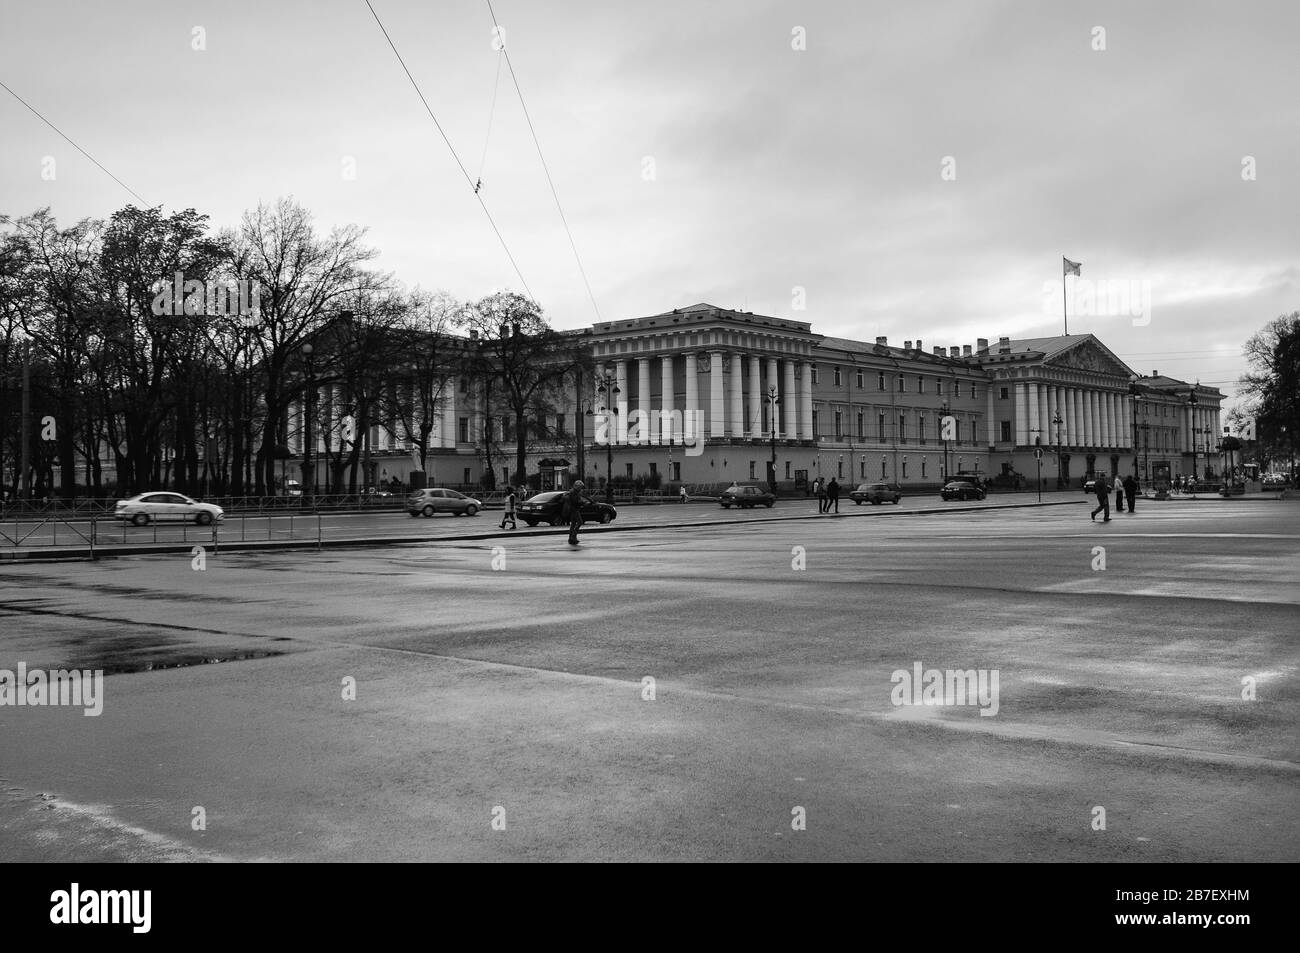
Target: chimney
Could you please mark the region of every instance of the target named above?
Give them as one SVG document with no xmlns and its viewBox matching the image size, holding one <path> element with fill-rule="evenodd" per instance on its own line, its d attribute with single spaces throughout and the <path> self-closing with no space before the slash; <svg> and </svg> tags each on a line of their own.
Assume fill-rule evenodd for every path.
<svg viewBox="0 0 1300 953">
<path fill-rule="evenodd" d="M 949 355 L 952 359 L 958 357 L 960 353 L 960 349 L 956 346 L 952 346 L 949 350 Z"/>
<path fill-rule="evenodd" d="M 1158 370 L 1153 370 L 1151 377 L 1158 377 L 1160 376 Z"/>
<path fill-rule="evenodd" d="M 904 351 L 912 351 L 912 341 L 906 340 L 904 344 Z"/>
<path fill-rule="evenodd" d="M 933 346 L 933 354 L 936 356 L 943 357 L 945 352 L 943 346 Z"/>
<path fill-rule="evenodd" d="M 876 345 L 881 346 L 887 346 L 887 336 L 877 336 L 875 340 Z"/>
<path fill-rule="evenodd" d="M 987 354 L 989 347 L 989 343 L 988 339 L 982 338 L 977 339 L 978 352 L 981 354 Z"/>
<path fill-rule="evenodd" d="M 1000 337 L 998 351 L 999 354 L 1011 354 L 1010 340 L 1009 337 Z"/>
<path fill-rule="evenodd" d="M 963 345 L 963 356 L 968 357 L 972 355 L 972 347 L 969 345 Z"/>
<path fill-rule="evenodd" d="M 470 340 L 477 340 L 479 335 L 477 330 L 471 328 L 470 333 Z"/>
</svg>

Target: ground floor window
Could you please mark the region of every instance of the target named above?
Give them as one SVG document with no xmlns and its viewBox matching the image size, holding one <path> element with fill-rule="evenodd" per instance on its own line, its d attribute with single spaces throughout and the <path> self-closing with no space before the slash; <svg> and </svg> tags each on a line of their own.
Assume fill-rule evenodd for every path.
<svg viewBox="0 0 1300 953">
<path fill-rule="evenodd" d="M 681 479 L 680 462 L 674 462 L 670 464 L 670 475 L 669 479 L 674 482 L 680 482 Z"/>
<path fill-rule="evenodd" d="M 749 463 L 749 479 L 756 479 L 756 461 L 750 460 Z"/>
</svg>

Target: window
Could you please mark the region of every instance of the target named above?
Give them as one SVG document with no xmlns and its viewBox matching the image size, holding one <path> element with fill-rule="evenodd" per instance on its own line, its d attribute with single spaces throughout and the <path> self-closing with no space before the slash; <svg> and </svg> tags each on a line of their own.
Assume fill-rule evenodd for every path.
<svg viewBox="0 0 1300 953">
<path fill-rule="evenodd" d="M 756 479 L 756 461 L 750 460 L 748 467 L 749 471 L 748 475 L 750 479 Z"/>
<path fill-rule="evenodd" d="M 883 372 L 878 373 L 878 390 L 883 391 L 886 389 L 885 376 Z"/>
<path fill-rule="evenodd" d="M 812 413 L 812 422 L 813 438 L 816 439 L 820 436 L 819 411 L 814 409 Z"/>
<path fill-rule="evenodd" d="M 866 460 L 865 456 L 861 458 L 860 467 L 860 477 L 865 480 L 866 476 Z"/>
<path fill-rule="evenodd" d="M 1009 392 L 1007 387 L 1004 386 L 999 388 L 999 400 L 1008 400 Z"/>
<path fill-rule="evenodd" d="M 905 392 L 905 378 L 901 373 L 897 377 L 897 388 L 899 393 Z"/>
<path fill-rule="evenodd" d="M 837 479 L 841 479 L 844 477 L 843 466 L 843 461 L 841 457 L 837 464 Z"/>
<path fill-rule="evenodd" d="M 464 468 L 463 473 L 463 477 L 462 484 L 467 485 L 471 483 L 471 468 Z"/>
<path fill-rule="evenodd" d="M 927 475 L 927 460 L 923 459 L 921 467 L 921 477 L 924 479 Z"/>
<path fill-rule="evenodd" d="M 906 420 L 905 415 L 900 414 L 898 422 L 898 441 L 901 443 L 906 441 Z"/>
<path fill-rule="evenodd" d="M 880 474 L 880 478 L 882 481 L 886 479 L 886 460 L 882 457 L 881 463 Z"/>
<path fill-rule="evenodd" d="M 625 471 L 626 475 L 629 479 L 633 478 L 633 464 L 628 462 L 625 466 Z"/>
<path fill-rule="evenodd" d="M 954 418 L 954 442 L 959 445 L 962 443 L 961 433 L 961 423 L 960 419 Z"/>
<path fill-rule="evenodd" d="M 469 443 L 469 420 L 466 416 L 458 419 L 458 433 L 457 438 L 460 443 Z M 469 482 L 468 477 L 465 482 Z"/>
<path fill-rule="evenodd" d="M 556 418 L 554 434 L 558 437 L 564 436 L 565 430 L 565 419 L 563 414 L 557 414 Z"/>
<path fill-rule="evenodd" d="M 954 381 L 954 397 L 961 397 L 961 385 L 960 381 Z"/>
<path fill-rule="evenodd" d="M 941 378 L 936 378 L 936 394 L 942 397 L 943 391 L 943 382 Z"/>
<path fill-rule="evenodd" d="M 816 364 L 813 364 L 811 368 L 811 381 L 813 385 L 817 385 L 819 382 L 818 372 L 818 368 Z"/>
<path fill-rule="evenodd" d="M 917 381 L 917 393 L 924 393 L 924 377 L 919 375 L 918 374 Z"/>
<path fill-rule="evenodd" d="M 908 465 L 905 457 L 902 463 L 902 478 L 906 479 L 908 475 Z"/>
<path fill-rule="evenodd" d="M 509 483 L 509 467 L 502 467 L 502 479 L 501 481 L 503 485 Z"/>
<path fill-rule="evenodd" d="M 489 442 L 493 440 L 493 433 L 492 418 L 487 418 L 484 420 L 483 435 L 485 442 Z"/>
<path fill-rule="evenodd" d="M 674 482 L 680 482 L 681 478 L 681 471 L 680 469 L 681 465 L 678 461 L 671 464 L 671 471 L 670 480 Z"/>
<path fill-rule="evenodd" d="M 1010 442 L 1012 438 L 1011 433 L 1011 422 L 1006 420 L 1001 421 L 1001 436 L 1000 438 L 1002 442 Z"/>
<path fill-rule="evenodd" d="M 882 411 L 878 417 L 878 438 L 879 442 L 884 443 L 886 440 L 886 420 L 885 415 Z"/>
<path fill-rule="evenodd" d="M 977 390 L 977 386 L 973 384 L 970 387 L 970 395 L 972 399 L 977 399 L 978 395 Z"/>
<path fill-rule="evenodd" d="M 834 367 L 834 383 L 836 387 L 842 386 L 842 376 L 840 367 Z"/>
<path fill-rule="evenodd" d="M 855 373 L 855 386 L 859 389 L 864 388 L 864 372 L 860 370 Z"/>
<path fill-rule="evenodd" d="M 919 443 L 923 444 L 926 442 L 925 431 L 925 419 L 923 414 L 918 416 L 918 439 Z"/>
<path fill-rule="evenodd" d="M 842 421 L 843 413 L 837 410 L 834 414 L 835 437 L 838 441 L 843 438 Z"/>
<path fill-rule="evenodd" d="M 649 474 L 653 477 L 658 475 L 657 464 L 654 460 L 649 463 Z"/>
<path fill-rule="evenodd" d="M 859 440 L 865 439 L 865 413 L 859 412 L 856 419 L 857 425 L 857 436 Z"/>
<path fill-rule="evenodd" d="M 468 378 L 462 377 L 459 381 L 459 389 L 461 393 L 466 393 L 468 390 Z"/>
<path fill-rule="evenodd" d="M 791 461 L 787 460 L 785 463 L 785 479 L 790 481 L 791 477 Z"/>
</svg>

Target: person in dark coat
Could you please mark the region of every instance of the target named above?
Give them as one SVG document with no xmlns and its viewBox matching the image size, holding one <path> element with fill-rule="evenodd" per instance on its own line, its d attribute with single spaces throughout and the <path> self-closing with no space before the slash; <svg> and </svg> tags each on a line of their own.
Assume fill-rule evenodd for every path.
<svg viewBox="0 0 1300 953">
<path fill-rule="evenodd" d="M 1095 485 L 1094 489 L 1098 500 L 1098 506 L 1091 512 L 1090 516 L 1094 521 L 1098 512 L 1104 512 L 1104 521 L 1110 521 L 1110 487 L 1109 483 L 1104 475 L 1100 475 L 1095 478 Z"/>
<path fill-rule="evenodd" d="M 836 478 L 832 478 L 829 483 L 827 489 L 827 503 L 826 512 L 830 512 L 832 504 L 834 507 L 834 512 L 839 513 L 838 504 L 840 492 L 840 487 Z"/>
<path fill-rule="evenodd" d="M 578 545 L 578 532 L 583 523 L 582 508 L 585 486 L 583 481 L 577 480 L 566 494 L 563 506 L 562 517 L 569 523 L 569 532 L 568 543 L 574 546 Z"/>
<path fill-rule="evenodd" d="M 1137 481 L 1131 474 L 1126 476 L 1123 481 L 1123 487 L 1129 513 L 1134 512 L 1135 500 L 1138 487 Z"/>
<path fill-rule="evenodd" d="M 827 490 L 826 485 L 822 478 L 818 477 L 814 485 L 815 493 L 818 500 L 819 509 L 819 513 L 824 513 L 827 509 Z"/>
</svg>

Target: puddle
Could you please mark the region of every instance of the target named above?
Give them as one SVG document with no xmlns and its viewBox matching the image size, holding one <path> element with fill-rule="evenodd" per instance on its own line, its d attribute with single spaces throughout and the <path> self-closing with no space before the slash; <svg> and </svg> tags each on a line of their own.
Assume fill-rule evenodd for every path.
<svg viewBox="0 0 1300 953">
<path fill-rule="evenodd" d="M 80 657 L 61 667 L 79 669 L 102 670 L 105 675 L 126 674 L 224 663 L 281 656 L 287 653 L 280 651 L 232 651 L 226 652 L 209 650 L 202 652 L 174 652 L 154 654 L 140 654 L 133 657 L 105 656 Z"/>
</svg>

